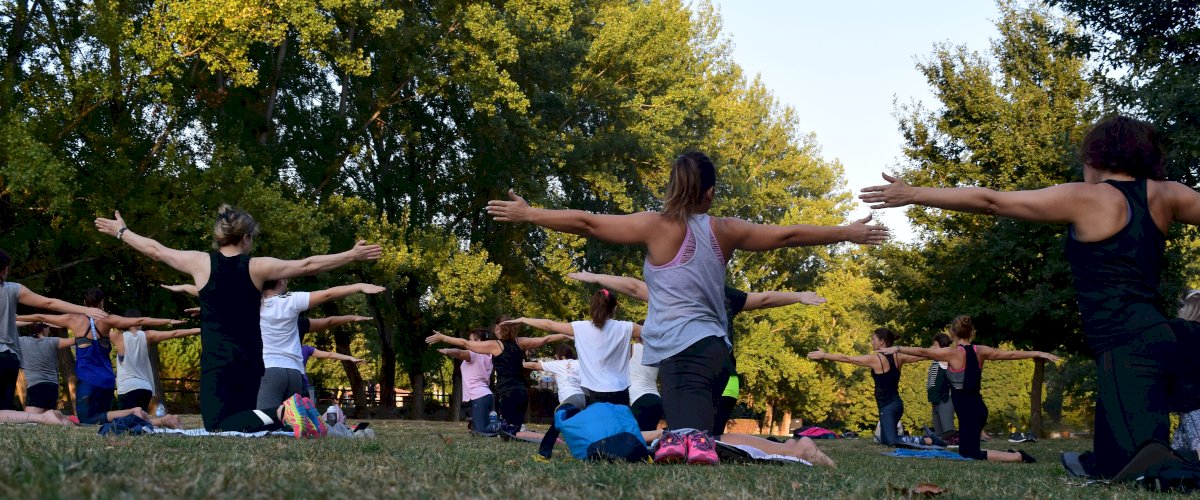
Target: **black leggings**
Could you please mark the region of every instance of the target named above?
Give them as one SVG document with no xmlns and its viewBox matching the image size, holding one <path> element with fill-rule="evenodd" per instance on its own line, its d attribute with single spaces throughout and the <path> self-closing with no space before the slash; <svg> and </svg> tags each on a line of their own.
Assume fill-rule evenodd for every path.
<svg viewBox="0 0 1200 500">
<path fill-rule="evenodd" d="M 987 453 L 981 449 L 981 441 L 980 437 L 988 417 L 988 410 L 980 394 L 964 394 L 958 390 L 952 390 L 951 396 L 959 424 L 959 454 L 966 458 L 977 460 L 987 460 Z"/>
<path fill-rule="evenodd" d="M 654 394 L 644 394 L 631 404 L 631 409 L 641 431 L 653 431 L 658 429 L 658 426 L 663 417 L 663 408 L 661 396 Z"/>
<path fill-rule="evenodd" d="M 528 394 L 526 389 L 523 387 L 519 389 L 513 389 L 497 394 L 499 401 L 499 415 L 502 421 L 502 429 L 509 434 L 515 435 L 520 429 L 525 422 L 526 412 L 528 404 Z"/>
<path fill-rule="evenodd" d="M 257 366 L 242 367 L 236 364 L 216 369 L 203 370 L 201 374 L 200 390 L 199 394 L 202 418 L 206 429 L 211 432 L 222 431 L 255 432 L 281 428 L 276 412 L 279 404 L 269 408 L 255 409 L 259 388 L 259 382 L 264 374 L 260 358 Z"/>
<path fill-rule="evenodd" d="M 18 375 L 20 368 L 20 362 L 18 357 L 15 353 L 8 351 L 0 352 L 0 410 L 15 410 L 14 400 Z"/>
<path fill-rule="evenodd" d="M 668 427 L 673 430 L 690 428 L 708 432 L 713 432 L 716 411 L 732 370 L 729 349 L 722 337 L 710 336 L 696 342 L 679 353 L 660 362 L 659 374 L 662 387 L 663 408 Z"/>
<path fill-rule="evenodd" d="M 1166 324 L 1142 333 L 1129 343 L 1101 354 L 1096 358 L 1097 374 L 1096 417 L 1094 442 L 1097 471 L 1103 477 L 1112 477 L 1126 465 L 1141 445 L 1150 440 L 1169 441 L 1168 387 L 1171 373 L 1167 362 L 1175 353 L 1175 335 Z"/>
</svg>

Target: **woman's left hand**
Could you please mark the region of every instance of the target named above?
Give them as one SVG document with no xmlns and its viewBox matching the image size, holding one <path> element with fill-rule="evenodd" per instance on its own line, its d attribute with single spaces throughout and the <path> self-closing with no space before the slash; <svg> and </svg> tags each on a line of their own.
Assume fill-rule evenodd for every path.
<svg viewBox="0 0 1200 500">
<path fill-rule="evenodd" d="M 888 184 L 863 188 L 859 198 L 873 209 L 880 209 L 907 206 L 913 202 L 913 188 L 902 180 L 884 173 L 883 178 Z"/>
<path fill-rule="evenodd" d="M 510 189 L 508 193 L 510 200 L 492 200 L 488 202 L 487 211 L 496 221 L 520 223 L 528 221 L 528 213 L 531 208 L 524 198 L 523 198 Z"/>
</svg>

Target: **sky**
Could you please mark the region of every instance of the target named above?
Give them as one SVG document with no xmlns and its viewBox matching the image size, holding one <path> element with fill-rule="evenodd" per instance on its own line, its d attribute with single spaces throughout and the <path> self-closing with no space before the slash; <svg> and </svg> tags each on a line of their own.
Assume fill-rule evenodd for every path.
<svg viewBox="0 0 1200 500">
<path fill-rule="evenodd" d="M 922 102 L 935 110 L 939 105 L 915 65 L 918 60 L 928 60 L 938 42 L 964 46 L 985 53 L 998 33 L 993 23 L 999 18 L 998 6 L 990 0 L 936 0 L 835 2 L 803 0 L 711 0 L 720 10 L 725 35 L 733 42 L 733 57 L 750 78 L 757 73 L 781 103 L 796 109 L 800 131 L 814 133 L 824 158 L 840 160 L 848 186 L 855 194 L 862 187 L 883 183 L 879 172 L 895 170 L 901 163 L 902 140 L 895 115 L 896 103 Z M 910 242 L 916 237 L 901 208 L 876 211 L 875 216 L 892 230 L 893 239 Z M 871 211 L 860 203 L 852 215 L 861 218 Z"/>
</svg>

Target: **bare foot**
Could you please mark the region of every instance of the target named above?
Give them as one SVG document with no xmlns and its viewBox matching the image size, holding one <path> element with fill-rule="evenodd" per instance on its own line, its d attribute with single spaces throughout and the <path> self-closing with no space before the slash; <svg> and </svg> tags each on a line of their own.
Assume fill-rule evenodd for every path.
<svg viewBox="0 0 1200 500">
<path fill-rule="evenodd" d="M 807 437 L 803 437 L 797 440 L 788 440 L 796 449 L 797 456 L 815 464 L 828 466 L 832 468 L 836 468 L 836 463 L 829 457 L 819 450 L 814 441 Z"/>
<path fill-rule="evenodd" d="M 56 412 L 44 412 L 39 414 L 36 421 L 41 424 L 46 425 L 68 426 L 72 425 L 71 421 L 64 418 L 60 418 L 60 414 Z"/>
<path fill-rule="evenodd" d="M 177 415 L 165 415 L 164 417 L 151 419 L 152 424 L 156 427 L 160 427 L 174 429 L 182 429 L 180 420 Z"/>
</svg>

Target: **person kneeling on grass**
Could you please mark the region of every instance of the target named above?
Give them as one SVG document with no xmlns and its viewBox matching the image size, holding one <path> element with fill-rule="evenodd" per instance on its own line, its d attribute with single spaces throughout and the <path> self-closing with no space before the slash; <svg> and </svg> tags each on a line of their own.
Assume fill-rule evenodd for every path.
<svg viewBox="0 0 1200 500">
<path fill-rule="evenodd" d="M 981 449 L 979 437 L 988 417 L 988 410 L 980 393 L 983 362 L 987 360 L 1008 360 L 1043 359 L 1053 363 L 1060 359 L 1055 355 L 1039 351 L 1007 351 L 970 343 L 975 332 L 971 317 L 966 315 L 955 318 L 951 326 L 951 332 L 957 342 L 956 346 L 937 349 L 893 346 L 877 349 L 879 353 L 891 355 L 900 354 L 947 362 L 949 366 L 948 376 L 952 386 L 952 399 L 959 423 L 959 452 L 962 457 L 978 460 L 1033 463 L 1036 459 L 1021 450 L 1003 452 Z"/>
<path fill-rule="evenodd" d="M 45 323 L 34 323 L 18 321 L 17 326 L 29 326 L 27 335 L 21 335 L 20 342 L 22 355 L 21 367 L 24 372 L 26 385 L 24 407 L 24 412 L 39 414 L 47 412 L 57 412 L 56 408 L 60 390 L 58 368 L 58 350 L 68 348 L 74 344 L 73 339 L 45 336 L 49 329 Z"/>
<path fill-rule="evenodd" d="M 169 339 L 197 335 L 201 332 L 199 328 L 162 331 L 151 330 L 147 331 L 135 327 L 111 336 L 113 345 L 117 352 L 117 368 L 116 381 L 118 407 L 123 410 L 139 408 L 148 413 L 150 408 L 150 402 L 154 395 L 153 373 L 149 355 L 149 346 Z M 150 421 L 155 427 L 182 428 L 177 415 L 165 415 L 151 418 Z M 137 309 L 126 310 L 126 317 L 137 317 L 141 314 Z"/>
<path fill-rule="evenodd" d="M 570 345 L 560 344 L 555 348 L 555 359 L 551 361 L 524 362 L 524 367 L 530 370 L 545 371 L 554 375 L 559 406 L 570 405 L 580 409 L 586 408 L 588 402 L 584 390 L 581 386 L 580 367 L 575 351 Z M 544 435 L 539 447 L 537 458 L 549 460 L 552 455 L 553 448 L 558 439 L 558 431 L 553 423 Z"/>
<path fill-rule="evenodd" d="M 460 370 L 462 382 L 462 400 L 465 407 L 469 408 L 470 416 L 470 431 L 476 435 L 494 437 L 497 429 L 489 429 L 489 415 L 494 412 L 495 398 L 489 386 L 492 370 L 492 355 L 473 352 L 469 350 L 444 348 L 437 351 L 448 357 L 462 361 Z M 482 342 L 486 340 L 488 330 L 480 328 L 470 331 L 468 341 L 473 342 Z"/>
</svg>

